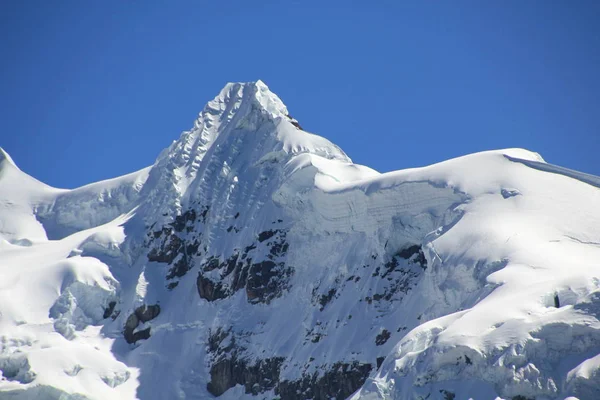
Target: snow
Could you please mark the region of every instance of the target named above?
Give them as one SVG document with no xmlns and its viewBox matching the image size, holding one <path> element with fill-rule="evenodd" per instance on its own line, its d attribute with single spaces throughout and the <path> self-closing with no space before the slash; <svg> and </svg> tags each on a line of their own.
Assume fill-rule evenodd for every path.
<svg viewBox="0 0 600 400">
<path fill-rule="evenodd" d="M 118 399 L 211 398 L 207 385 L 214 356 L 206 346 L 211 331 L 232 329 L 222 346 L 236 342 L 246 360 L 284 357 L 279 380 L 296 380 L 309 373 L 318 376 L 337 362 L 375 363 L 377 357 L 386 357 L 379 369 L 375 368 L 352 399 L 389 399 L 438 398 L 448 392 L 460 398 L 600 399 L 600 178 L 545 163 L 539 154 L 522 149 L 507 149 L 471 154 L 427 167 L 383 173 L 353 163 L 344 152 L 328 140 L 300 129 L 280 99 L 261 81 L 247 84 L 230 83 L 203 109 L 191 128 L 160 154 L 153 165 L 132 174 L 70 190 L 52 188 L 23 173 L 5 151 L 0 153 L 0 398 L 61 398 Z M 244 289 L 212 302 L 199 298 L 196 280 L 201 266 L 211 255 L 222 260 L 251 247 L 254 260 L 267 259 L 270 240 L 256 241 L 260 233 L 269 230 L 284 232 L 289 248 L 283 260 L 293 271 L 281 294 L 267 303 L 249 303 Z M 198 216 L 179 233 L 187 243 L 199 242 L 197 255 L 180 253 L 173 263 L 191 256 L 192 270 L 171 280 L 164 263 L 149 260 L 149 250 L 159 248 L 160 235 L 190 209 Z M 136 325 L 134 333 L 150 328 L 150 338 L 128 345 L 122 335 L 129 316 L 142 305 L 160 305 L 160 315 Z M 420 245 L 427 268 L 403 260 L 400 271 L 377 272 L 403 249 Z M 238 384 L 222 394 L 222 399 L 253 398 Z M 231 284 L 217 269 L 205 276 Z M 376 346 L 375 340 L 386 329 L 391 338 Z M 269 389 L 262 396 L 276 396 Z"/>
<path fill-rule="evenodd" d="M 1 246 L 2 285 L 0 292 L 0 333 L 0 359 L 18 369 L 18 373 L 7 373 L 6 365 L 1 368 L 5 378 L 0 385 L 0 390 L 18 396 L 24 388 L 37 387 L 28 398 L 57 398 L 62 393 L 92 393 L 99 398 L 110 398 L 114 392 L 106 389 L 102 379 L 110 379 L 115 373 L 119 376 L 135 376 L 135 371 L 118 361 L 110 350 L 110 342 L 100 334 L 99 326 L 103 319 L 104 306 L 116 298 L 118 283 L 112 275 L 108 266 L 94 257 L 69 256 L 71 252 L 102 231 L 111 232 L 118 220 L 110 224 L 76 233 L 62 240 L 36 243 L 26 248 L 5 243 Z M 135 382 L 115 390 L 128 398 L 135 398 Z"/>
</svg>

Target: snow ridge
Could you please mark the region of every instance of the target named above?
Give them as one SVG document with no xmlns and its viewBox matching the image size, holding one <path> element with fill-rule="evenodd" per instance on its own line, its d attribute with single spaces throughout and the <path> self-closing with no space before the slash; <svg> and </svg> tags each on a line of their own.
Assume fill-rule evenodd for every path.
<svg viewBox="0 0 600 400">
<path fill-rule="evenodd" d="M 0 164 L 6 162 L 10 163 L 13 167 L 17 168 L 16 164 L 14 162 L 8 153 L 1 147 L 0 148 Z"/>
</svg>

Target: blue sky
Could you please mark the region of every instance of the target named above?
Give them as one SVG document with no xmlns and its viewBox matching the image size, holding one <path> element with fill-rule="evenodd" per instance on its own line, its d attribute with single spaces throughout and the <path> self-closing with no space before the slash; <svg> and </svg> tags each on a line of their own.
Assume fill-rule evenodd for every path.
<svg viewBox="0 0 600 400">
<path fill-rule="evenodd" d="M 0 122 L 0 143 L 23 170 L 50 185 L 69 188 L 134 171 L 152 163 L 160 151 L 189 127 L 206 102 L 215 96 L 226 82 L 263 80 L 277 93 L 306 130 L 325 136 L 343 148 L 354 161 L 383 171 L 421 166 L 477 151 L 509 147 L 523 147 L 539 152 L 549 162 L 600 176 L 600 1 L 464 1 L 416 2 L 208 1 L 65 1 L 3 1 L 0 6 Z"/>
</svg>

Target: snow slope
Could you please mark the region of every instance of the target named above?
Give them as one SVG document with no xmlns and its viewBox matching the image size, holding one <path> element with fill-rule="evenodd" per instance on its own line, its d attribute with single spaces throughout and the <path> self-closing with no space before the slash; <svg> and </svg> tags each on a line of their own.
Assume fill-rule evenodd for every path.
<svg viewBox="0 0 600 400">
<path fill-rule="evenodd" d="M 305 131 L 263 82 L 228 84 L 201 112 L 191 128 L 159 155 L 154 165 L 132 174 L 72 190 L 54 189 L 23 173 L 3 150 L 0 156 L 0 398 L 97 399 L 313 398 L 394 399 L 564 399 L 570 396 L 583 400 L 600 398 L 600 178 L 545 163 L 538 154 L 517 148 L 473 154 L 427 167 L 383 174 L 352 162 L 344 152 L 328 140 Z"/>
</svg>

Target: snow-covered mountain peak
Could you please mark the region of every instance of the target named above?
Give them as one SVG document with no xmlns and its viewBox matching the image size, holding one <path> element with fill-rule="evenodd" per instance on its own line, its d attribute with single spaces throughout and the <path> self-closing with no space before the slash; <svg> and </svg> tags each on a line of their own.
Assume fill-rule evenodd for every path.
<svg viewBox="0 0 600 400">
<path fill-rule="evenodd" d="M 264 82 L 259 80 L 255 82 L 241 83 L 228 83 L 213 100 L 208 103 L 195 122 L 192 130 L 183 133 L 179 141 L 189 144 L 191 140 L 197 141 L 198 137 L 203 139 L 195 145 L 200 144 L 206 148 L 210 147 L 213 143 L 220 143 L 227 142 L 228 138 L 224 137 L 234 135 L 253 147 L 261 147 L 265 154 L 273 150 L 267 146 L 271 142 L 260 135 L 265 132 L 280 145 L 280 149 L 288 153 L 313 153 L 324 157 L 349 161 L 346 155 L 335 145 L 323 138 L 304 131 L 297 120 L 290 116 L 287 108 L 278 96 L 270 90 Z"/>
<path fill-rule="evenodd" d="M 269 90 L 268 86 L 263 82 L 259 80 L 255 82 L 239 83 L 227 83 L 218 95 L 212 101 L 208 103 L 207 108 L 213 111 L 226 111 L 230 109 L 236 111 L 250 105 L 254 106 L 265 111 L 274 117 L 283 117 L 288 115 L 287 109 L 279 97 Z"/>
<path fill-rule="evenodd" d="M 285 166 L 292 158 L 300 154 L 307 153 L 323 158 L 344 163 L 352 163 L 343 151 L 325 138 L 304 131 L 296 120 L 289 115 L 286 106 L 262 81 L 247 83 L 228 83 L 213 100 L 209 102 L 195 121 L 192 129 L 183 132 L 180 137 L 159 155 L 150 173 L 149 182 L 145 190 L 149 192 L 147 206 L 157 210 L 144 214 L 161 215 L 160 219 L 170 220 L 181 213 L 183 197 L 206 196 L 220 185 L 246 186 L 255 184 L 257 180 L 280 180 L 287 170 Z M 211 202 L 222 202 L 223 199 L 211 198 Z M 209 184 L 213 187 L 208 190 L 204 187 Z"/>
<path fill-rule="evenodd" d="M 259 80 L 255 82 L 241 83 L 227 83 L 217 96 L 207 104 L 195 121 L 191 130 L 182 133 L 179 139 L 161 153 L 156 164 L 168 158 L 180 167 L 193 157 L 199 162 L 213 145 L 222 146 L 233 138 L 238 142 L 243 141 L 246 146 L 262 151 L 263 155 L 275 150 L 282 150 L 288 153 L 302 153 L 307 152 L 330 158 L 350 161 L 343 151 L 326 139 L 308 133 L 303 130 L 297 120 L 290 116 L 286 107 L 278 96 L 269 90 L 266 84 Z"/>
<path fill-rule="evenodd" d="M 329 140 L 304 131 L 277 96 L 261 81 L 229 84 L 201 111 L 193 126 L 159 155 L 154 165 L 128 175 L 68 190 L 49 187 L 18 169 L 6 152 L 0 151 L 0 398 L 29 399 L 251 399 L 410 399 L 449 400 L 462 398 L 520 400 L 599 399 L 600 391 L 600 178 L 546 163 L 538 154 L 522 149 L 488 150 L 421 168 L 383 173 L 355 164 Z"/>
<path fill-rule="evenodd" d="M 9 164 L 16 168 L 18 168 L 15 163 L 7 152 L 1 147 L 0 148 L 0 171 L 4 166 L 4 164 Z"/>
</svg>

